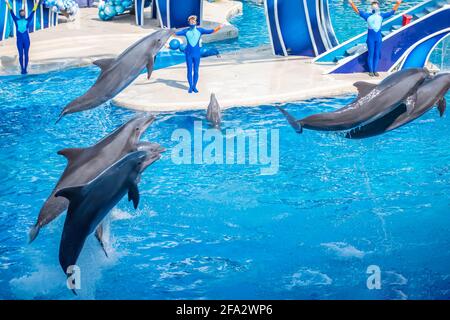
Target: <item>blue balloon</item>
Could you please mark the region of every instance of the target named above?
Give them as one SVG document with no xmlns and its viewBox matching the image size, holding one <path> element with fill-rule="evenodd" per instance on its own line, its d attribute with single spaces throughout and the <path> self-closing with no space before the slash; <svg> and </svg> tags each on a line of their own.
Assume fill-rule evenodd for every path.
<svg viewBox="0 0 450 320">
<path fill-rule="evenodd" d="M 122 4 L 123 7 L 126 8 L 130 8 L 132 6 L 132 2 L 130 1 L 123 1 Z"/>
<path fill-rule="evenodd" d="M 186 44 L 182 43 L 184 44 L 180 44 L 179 50 L 182 52 L 185 52 L 186 46 Z"/>
<path fill-rule="evenodd" d="M 105 20 L 106 16 L 107 17 L 104 11 L 102 10 L 101 9 L 98 13 L 98 15 L 101 20 Z"/>
<path fill-rule="evenodd" d="M 173 50 L 177 50 L 180 46 L 180 41 L 177 39 L 172 39 L 169 44 L 169 47 Z"/>
<path fill-rule="evenodd" d="M 116 5 L 115 8 L 115 10 L 117 14 L 121 14 L 125 11 L 124 7 L 123 7 L 120 5 Z"/>
<path fill-rule="evenodd" d="M 104 13 L 109 17 L 114 17 L 116 15 L 116 11 L 115 11 L 114 7 L 107 5 L 106 7 L 105 5 Z"/>
</svg>

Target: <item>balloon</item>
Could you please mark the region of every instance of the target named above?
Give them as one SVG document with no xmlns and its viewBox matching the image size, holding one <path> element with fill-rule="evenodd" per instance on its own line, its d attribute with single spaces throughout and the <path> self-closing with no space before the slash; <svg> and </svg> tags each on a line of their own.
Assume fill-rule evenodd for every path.
<svg viewBox="0 0 450 320">
<path fill-rule="evenodd" d="M 177 50 L 180 46 L 180 41 L 177 39 L 172 39 L 169 44 L 170 49 L 175 50 Z"/>
<path fill-rule="evenodd" d="M 115 10 L 117 14 L 121 14 L 125 11 L 124 7 L 120 6 L 122 5 L 117 5 L 116 7 L 115 5 Z"/>
<path fill-rule="evenodd" d="M 113 6 L 107 5 L 104 10 L 105 14 L 109 17 L 114 17 L 116 14 L 116 12 Z"/>
<path fill-rule="evenodd" d="M 180 45 L 179 49 L 181 52 L 185 52 L 186 46 L 187 45 L 183 43 L 181 44 Z"/>
<path fill-rule="evenodd" d="M 107 17 L 104 11 L 103 10 L 99 10 L 98 14 L 100 19 L 103 20 L 105 20 L 106 16 Z"/>
</svg>

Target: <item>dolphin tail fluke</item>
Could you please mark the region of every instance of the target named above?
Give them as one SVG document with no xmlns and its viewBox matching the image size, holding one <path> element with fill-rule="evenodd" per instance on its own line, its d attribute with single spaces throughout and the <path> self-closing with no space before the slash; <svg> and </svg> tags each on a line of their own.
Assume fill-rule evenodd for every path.
<svg viewBox="0 0 450 320">
<path fill-rule="evenodd" d="M 440 115 L 440 117 L 443 117 L 444 114 L 446 109 L 446 100 L 444 96 L 443 98 L 441 98 L 438 102 L 438 107 L 437 107 L 439 111 Z"/>
<path fill-rule="evenodd" d="M 302 126 L 299 121 L 298 121 L 290 114 L 284 109 L 278 106 L 276 106 L 286 118 L 288 122 L 293 128 L 297 133 L 301 134 L 303 130 Z"/>
<path fill-rule="evenodd" d="M 36 224 L 30 229 L 29 234 L 29 243 L 32 243 L 35 239 L 39 233 L 40 229 L 40 228 L 39 224 Z"/>
</svg>

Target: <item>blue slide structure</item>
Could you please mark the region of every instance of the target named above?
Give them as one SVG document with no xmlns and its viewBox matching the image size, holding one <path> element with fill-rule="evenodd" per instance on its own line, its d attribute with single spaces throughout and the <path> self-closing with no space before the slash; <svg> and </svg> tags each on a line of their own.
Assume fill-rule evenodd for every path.
<svg viewBox="0 0 450 320">
<path fill-rule="evenodd" d="M 397 69 L 416 67 L 422 67 L 426 64 L 431 52 L 444 37 L 449 34 L 450 24 L 450 0 L 429 0 L 419 4 L 414 7 L 391 18 L 384 22 L 382 27 L 383 43 L 382 55 L 379 64 L 379 71 L 390 71 Z M 329 64 L 333 66 L 328 73 L 342 73 L 367 72 L 367 48 L 365 43 L 367 34 L 368 33 L 364 32 L 355 37 L 316 57 L 313 61 L 319 64 Z M 412 18 L 411 22 L 402 27 L 403 14 L 409 14 Z"/>
<path fill-rule="evenodd" d="M 48 8 L 45 8 L 43 4 L 40 4 L 35 14 L 33 23 L 30 27 L 29 32 L 32 32 L 57 25 L 58 21 L 57 13 L 55 13 Z M 15 37 L 15 27 L 8 9 L 4 0 L 0 0 L 0 41 L 4 40 L 11 37 Z M 15 0 L 10 2 L 16 15 L 19 15 L 19 10 L 24 8 L 27 16 L 29 14 L 34 6 L 34 0 Z"/>
<path fill-rule="evenodd" d="M 191 15 L 196 15 L 198 18 L 198 23 L 201 24 L 202 22 L 202 0 L 154 0 L 156 4 L 158 18 L 160 22 L 161 27 L 172 28 L 181 28 L 187 26 L 187 18 Z"/>
<path fill-rule="evenodd" d="M 338 42 L 332 27 L 329 13 L 328 0 L 265 0 L 265 9 L 268 28 L 274 54 L 286 56 L 291 55 L 316 56 L 338 45 Z"/>
</svg>

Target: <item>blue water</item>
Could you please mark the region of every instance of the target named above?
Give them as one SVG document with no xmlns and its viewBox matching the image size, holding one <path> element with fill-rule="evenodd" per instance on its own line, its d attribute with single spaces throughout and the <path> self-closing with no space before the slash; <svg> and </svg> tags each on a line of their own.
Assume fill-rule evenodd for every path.
<svg viewBox="0 0 450 320">
<path fill-rule="evenodd" d="M 364 140 L 347 140 L 337 135 L 308 131 L 301 135 L 296 135 L 273 105 L 250 108 L 234 108 L 224 111 L 224 129 L 279 129 L 280 165 L 277 175 L 263 176 L 259 165 L 174 165 L 169 155 L 176 143 L 170 138 L 177 127 L 192 131 L 194 120 L 204 119 L 204 111 L 161 114 L 142 139 L 158 142 L 168 149 L 163 158 L 147 169 L 140 184 L 141 198 L 139 209 L 135 211 L 125 199 L 111 213 L 109 259 L 105 258 L 97 243 L 90 238 L 79 261 L 82 272 L 82 289 L 76 298 L 65 286 L 65 277 L 60 269 L 57 256 L 64 215 L 45 227 L 32 245 L 27 244 L 28 231 L 65 166 L 65 159 L 55 153 L 62 148 L 89 146 L 133 116 L 134 112 L 107 105 L 90 111 L 68 116 L 55 126 L 54 122 L 63 106 L 90 87 L 98 75 L 97 68 L 90 67 L 40 75 L 0 77 L 0 137 L 2 148 L 0 155 L 0 299 L 70 299 L 85 298 L 108 299 L 253 298 L 292 299 L 450 299 L 450 216 L 450 141 L 445 133 L 450 131 L 450 117 L 439 118 L 436 110 L 431 111 L 417 121 L 385 135 Z M 319 111 L 330 111 L 349 103 L 354 96 L 344 96 L 339 98 L 311 100 L 285 105 L 297 118 Z M 382 290 L 367 290 L 366 284 L 368 265 L 377 265 L 381 268 Z M 158 67 L 174 63 L 171 57 L 160 57 Z"/>
</svg>

